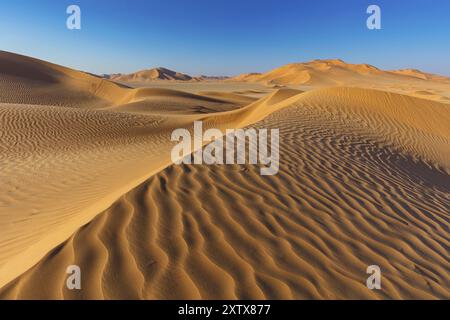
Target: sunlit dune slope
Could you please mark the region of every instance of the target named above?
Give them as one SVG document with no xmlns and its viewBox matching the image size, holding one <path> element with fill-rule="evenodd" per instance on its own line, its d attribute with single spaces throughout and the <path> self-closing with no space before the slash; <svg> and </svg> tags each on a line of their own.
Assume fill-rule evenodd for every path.
<svg viewBox="0 0 450 320">
<path fill-rule="evenodd" d="M 119 85 L 84 72 L 78 71 L 40 60 L 3 51 L 0 51 L 0 102 L 9 103 L 15 103 L 49 105 L 72 107 L 100 107 L 114 103 L 123 99 L 127 89 Z"/>
<path fill-rule="evenodd" d="M 230 110 L 242 105 L 242 101 L 205 97 L 175 90 L 142 88 L 133 89 L 93 75 L 40 60 L 7 52 L 0 51 L 0 103 L 13 103 L 96 109 L 111 108 L 119 110 L 153 113 L 163 107 L 163 111 L 173 110 L 171 111 L 183 110 L 188 113 Z M 120 105 L 127 105 L 121 109 Z"/>
<path fill-rule="evenodd" d="M 219 92 L 201 92 L 198 94 L 194 94 L 176 90 L 160 88 L 140 88 L 135 90 L 134 94 L 130 96 L 132 102 L 113 106 L 106 109 L 115 111 L 148 114 L 166 114 L 171 113 L 180 115 L 183 114 L 197 114 L 201 113 L 205 114 L 210 113 L 228 111 L 237 109 L 257 99 L 243 95 Z"/>
</svg>

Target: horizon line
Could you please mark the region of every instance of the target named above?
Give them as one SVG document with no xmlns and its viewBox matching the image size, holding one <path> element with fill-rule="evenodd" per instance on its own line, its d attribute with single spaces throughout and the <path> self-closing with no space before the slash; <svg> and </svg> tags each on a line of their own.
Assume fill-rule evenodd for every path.
<svg viewBox="0 0 450 320">
<path fill-rule="evenodd" d="M 432 72 L 426 70 L 413 67 L 404 68 L 384 69 L 368 62 L 350 62 L 347 60 L 340 58 L 330 58 L 322 59 L 318 58 L 305 61 L 301 61 L 282 63 L 277 66 L 264 71 L 245 71 L 235 74 L 229 74 L 225 75 L 221 74 L 198 73 L 191 73 L 177 70 L 176 68 L 164 66 L 143 67 L 134 71 L 128 72 L 113 72 L 103 73 L 105 72 L 97 73 L 81 68 L 75 67 L 57 62 L 50 61 L 49 59 L 23 53 L 4 50 L 0 50 L 1 51 L 43 61 L 82 72 L 88 73 L 93 75 L 100 76 L 112 75 L 116 74 L 125 75 L 156 69 L 164 69 L 175 72 L 185 74 L 192 77 L 199 77 L 203 76 L 210 77 L 227 77 L 229 78 L 244 74 L 249 74 L 253 73 L 258 74 L 263 74 L 287 65 L 296 64 L 305 64 L 317 61 L 340 61 L 348 65 L 367 65 L 382 71 L 388 72 L 408 70 L 417 71 L 428 74 L 450 78 L 450 75 Z"/>
</svg>

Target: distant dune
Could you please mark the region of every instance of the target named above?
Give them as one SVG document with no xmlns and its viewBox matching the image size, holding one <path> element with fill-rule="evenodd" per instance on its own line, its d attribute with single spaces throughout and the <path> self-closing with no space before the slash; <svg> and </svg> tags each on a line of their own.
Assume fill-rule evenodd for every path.
<svg viewBox="0 0 450 320">
<path fill-rule="evenodd" d="M 392 71 L 385 71 L 368 64 L 353 64 L 347 63 L 339 59 L 333 59 L 331 60 L 314 60 L 310 62 L 289 64 L 265 73 L 252 73 L 242 74 L 231 78 L 225 81 L 234 82 L 239 82 L 262 83 L 269 87 L 276 88 L 287 86 L 298 88 L 315 88 L 337 86 L 346 86 L 379 89 L 387 91 L 400 93 L 442 102 L 448 103 L 450 99 L 450 78 L 432 74 L 413 69 L 398 70 Z"/>
<path fill-rule="evenodd" d="M 32 58 L 10 53 L 4 51 L 0 51 L 0 102 L 12 103 L 50 105 L 82 108 L 86 107 L 91 108 L 105 106 L 119 101 L 124 98 L 127 91 L 125 87 L 84 72 L 78 71 Z"/>
<path fill-rule="evenodd" d="M 204 75 L 196 76 L 192 76 L 174 71 L 161 67 L 152 69 L 139 71 L 134 73 L 128 74 L 116 73 L 118 74 L 104 74 L 100 76 L 103 78 L 116 81 L 122 82 L 139 83 L 143 83 L 157 81 L 161 80 L 176 81 L 220 81 L 229 79 L 229 76 L 210 76 Z"/>
<path fill-rule="evenodd" d="M 106 79 L 110 80 L 114 78 L 116 78 L 123 75 L 124 74 L 118 73 L 115 73 L 111 74 L 101 74 L 100 77 Z"/>
<path fill-rule="evenodd" d="M 193 80 L 193 77 L 186 74 L 181 73 L 164 68 L 160 67 L 161 68 L 155 68 L 147 70 L 144 70 L 129 74 L 124 74 L 112 75 L 110 78 L 111 80 L 127 82 L 142 82 L 158 80 L 171 80 L 186 81 Z"/>
<path fill-rule="evenodd" d="M 230 81 L 239 81 L 256 82 L 261 80 L 262 74 L 260 73 L 246 73 L 227 79 Z"/>
<path fill-rule="evenodd" d="M 448 274 L 450 213 L 450 107 L 444 100 L 450 93 L 446 79 L 416 71 L 383 71 L 369 65 L 351 65 L 339 60 L 317 60 L 309 63 L 288 65 L 267 73 L 246 75 L 231 81 L 216 81 L 223 90 L 200 90 L 190 93 L 175 89 L 183 82 L 166 81 L 167 87 L 132 88 L 82 72 L 12 53 L 0 52 L 0 289 L 1 299 L 423 299 L 450 299 L 450 279 Z M 261 176 L 257 165 L 173 165 L 169 154 L 175 142 L 169 140 L 174 129 L 185 128 L 192 131 L 194 120 L 202 120 L 205 128 L 275 128 L 280 130 L 280 171 L 275 176 Z M 82 272 L 82 291 L 71 291 L 66 288 L 66 267 L 73 264 L 80 265 Z M 370 290 L 365 286 L 367 265 L 378 264 L 382 271 L 382 290 Z M 256 91 L 240 84 L 246 81 L 268 83 L 264 91 Z M 142 79 L 161 76 L 159 72 L 144 75 Z"/>
<path fill-rule="evenodd" d="M 387 80 L 396 81 L 406 81 L 410 78 L 417 78 L 427 80 L 432 80 L 450 82 L 450 78 L 445 77 L 422 72 L 418 70 L 411 69 L 392 71 L 384 71 L 368 64 L 350 64 L 338 59 L 332 60 L 315 60 L 310 62 L 289 64 L 265 73 L 254 73 L 244 74 L 231 78 L 230 81 L 239 81 L 262 82 L 285 85 L 308 85 L 319 86 L 343 85 L 354 84 L 363 81 L 363 83 L 369 81 L 383 81 Z"/>
</svg>

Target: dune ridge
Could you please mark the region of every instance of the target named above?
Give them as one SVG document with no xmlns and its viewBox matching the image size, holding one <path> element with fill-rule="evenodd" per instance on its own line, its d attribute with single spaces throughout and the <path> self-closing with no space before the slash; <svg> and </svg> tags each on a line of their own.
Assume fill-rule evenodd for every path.
<svg viewBox="0 0 450 320">
<path fill-rule="evenodd" d="M 418 78 L 424 80 L 435 80 L 439 81 L 450 82 L 450 78 L 443 76 L 438 75 L 424 72 L 416 69 L 402 69 L 400 70 L 395 70 L 391 72 L 393 73 L 400 74 Z"/>
<path fill-rule="evenodd" d="M 376 89 L 413 96 L 446 103 L 450 102 L 450 78 L 443 76 L 428 73 L 413 69 L 395 70 L 383 70 L 368 64 L 351 64 L 339 59 L 329 59 L 327 60 L 315 60 L 303 63 L 294 63 L 288 64 L 265 73 L 252 73 L 239 75 L 231 78 L 225 81 L 232 82 L 240 82 L 261 83 L 271 87 L 289 86 L 297 89 L 330 87 L 337 86 L 356 87 L 372 89 Z"/>
<path fill-rule="evenodd" d="M 67 238 L 78 228 L 107 207 L 122 194 L 170 164 L 170 151 L 174 143 L 170 141 L 171 132 L 176 128 L 192 128 L 193 121 L 203 119 L 205 128 L 213 126 L 220 129 L 231 128 L 253 121 L 251 117 L 242 116 L 258 106 L 245 107 L 242 111 L 207 113 L 196 111 L 185 114 L 184 106 L 180 103 L 177 118 L 166 114 L 129 113 L 106 110 L 104 104 L 90 108 L 81 108 L 28 104 L 19 96 L 16 104 L 2 102 L 0 106 L 1 140 L 0 144 L 2 167 L 0 174 L 3 182 L 0 195 L 1 222 L 4 227 L 0 236 L 0 286 L 28 269 L 53 247 Z M 105 84 L 103 93 L 109 93 L 108 88 L 113 88 L 118 100 L 115 104 L 120 106 L 123 101 L 140 101 L 153 96 L 166 96 L 170 99 L 183 98 L 218 103 L 224 100 L 170 90 L 120 87 L 101 79 Z M 58 67 L 34 59 L 24 58 L 25 63 L 32 63 L 39 75 L 47 73 L 53 75 Z M 80 88 L 85 88 L 94 77 L 74 71 L 77 81 L 87 79 Z M 7 58 L 23 59 L 8 53 Z M 49 105 L 53 102 L 53 96 L 49 96 Z M 68 81 L 65 76 L 59 75 L 64 81 Z M 64 70 L 65 75 L 70 71 Z"/>
</svg>

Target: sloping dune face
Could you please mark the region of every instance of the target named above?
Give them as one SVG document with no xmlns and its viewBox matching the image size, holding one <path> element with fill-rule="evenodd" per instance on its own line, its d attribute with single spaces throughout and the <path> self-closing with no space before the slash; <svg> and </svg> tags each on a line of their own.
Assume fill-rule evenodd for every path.
<svg viewBox="0 0 450 320">
<path fill-rule="evenodd" d="M 272 298 L 298 299 L 391 298 L 450 298 L 449 256 L 450 200 L 449 174 L 450 116 L 448 105 L 386 92 L 352 88 L 335 88 L 302 92 L 291 90 L 280 90 L 241 109 L 214 114 L 204 119 L 221 128 L 231 127 L 276 128 L 280 130 L 280 171 L 275 176 L 260 176 L 258 165 L 171 165 L 128 192 L 123 192 L 112 205 L 54 246 L 36 265 L 1 288 L 0 297 L 10 299 L 20 298 L 111 299 L 125 298 L 160 299 L 177 298 L 257 299 Z M 175 125 L 165 118 L 152 123 L 145 117 L 131 119 L 139 124 L 138 134 L 125 133 L 122 122 L 115 120 L 118 127 L 103 149 L 105 156 L 98 161 L 106 166 L 105 175 L 113 169 L 111 161 L 121 154 L 121 184 L 128 169 L 142 168 L 137 159 L 150 157 L 145 152 L 137 153 L 132 141 L 121 142 L 124 136 L 132 137 L 148 148 L 150 139 L 161 157 L 168 150 L 163 148 L 165 133 Z M 82 291 L 69 291 L 66 287 L 66 267 L 72 264 L 80 265 L 82 272 Z M 366 267 L 377 264 L 382 270 L 382 290 L 369 290 L 366 286 Z M 66 190 L 57 185 L 52 188 L 61 195 L 75 191 L 82 184 L 76 183 Z M 2 249 L 17 240 L 12 226 L 8 241 L 2 241 Z M 83 183 L 85 195 L 102 187 Z M 102 112 L 92 118 L 116 115 Z M 36 197 L 42 198 L 49 191 L 43 190 Z M 118 152 L 125 145 L 131 146 L 126 152 Z M 100 142 L 104 134 L 92 134 Z M 108 150 L 113 141 L 118 150 Z M 22 218 L 33 222 L 32 214 Z M 86 128 L 96 128 L 95 123 L 89 123 Z M 83 153 L 86 161 L 93 154 Z M 193 116 L 181 118 L 192 122 Z M 72 229 L 82 221 L 72 222 Z M 0 272 L 9 272 L 5 266 Z"/>
<path fill-rule="evenodd" d="M 223 111 L 232 109 L 240 105 L 236 99 L 219 98 L 215 99 L 174 90 L 141 88 L 133 89 L 90 74 L 36 59 L 7 52 L 0 50 L 0 103 L 8 103 L 92 109 L 111 109 L 115 111 L 138 111 L 135 113 L 154 113 L 155 109 L 171 109 L 166 106 L 174 101 L 172 110 L 178 110 L 187 109 L 187 113 L 195 113 L 195 105 L 199 111 L 211 109 L 210 111 Z M 158 75 L 168 75 L 160 79 L 169 79 L 170 76 L 182 78 L 181 74 L 162 68 L 146 70 L 143 74 Z M 129 105 L 137 103 L 134 107 Z"/>
<path fill-rule="evenodd" d="M 404 75 L 418 78 L 424 80 L 435 80 L 447 82 L 450 82 L 450 79 L 446 77 L 428 73 L 426 73 L 416 69 L 403 69 L 399 70 L 395 70 L 391 72 L 393 73 L 400 74 Z"/>
</svg>

